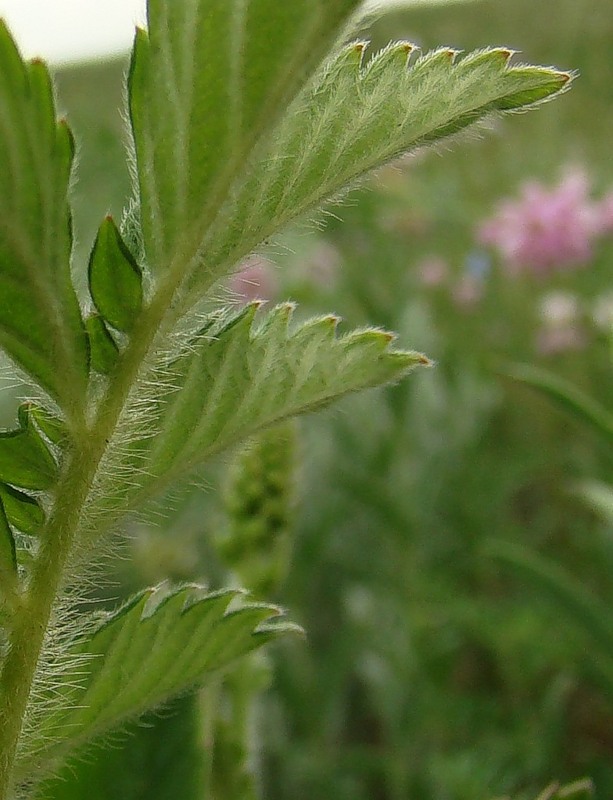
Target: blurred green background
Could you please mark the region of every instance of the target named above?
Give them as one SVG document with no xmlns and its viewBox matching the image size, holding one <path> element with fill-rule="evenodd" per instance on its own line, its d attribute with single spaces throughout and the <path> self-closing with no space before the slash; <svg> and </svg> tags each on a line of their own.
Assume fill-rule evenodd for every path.
<svg viewBox="0 0 613 800">
<path fill-rule="evenodd" d="M 504 197 L 517 198 L 526 178 L 554 188 L 569 167 L 584 172 L 594 202 L 613 190 L 613 65 L 613 13 L 610 0 L 487 0 L 388 13 L 368 33 L 374 50 L 391 39 L 410 39 L 425 49 L 443 44 L 466 50 L 499 43 L 520 51 L 520 59 L 578 71 L 572 92 L 534 113 L 492 123 L 490 129 L 384 170 L 327 215 L 298 226 L 249 265 L 267 298 L 298 300 L 304 313 L 337 311 L 349 325 L 376 324 L 399 332 L 400 344 L 425 351 L 437 367 L 386 390 L 370 392 L 301 423 L 289 570 L 275 597 L 308 632 L 307 642 L 292 641 L 269 652 L 269 687 L 261 697 L 256 735 L 262 796 L 268 800 L 531 800 L 551 781 L 593 777 L 598 800 L 613 798 L 613 526 L 611 517 L 588 501 L 595 487 L 612 483 L 611 441 L 563 413 L 544 396 L 507 376 L 518 362 L 541 366 L 612 408 L 613 235 L 601 236 L 584 268 L 513 275 L 493 250 L 478 243 L 477 229 Z M 125 61 L 70 68 L 56 74 L 61 107 L 68 115 L 78 140 L 79 179 L 74 188 L 77 241 L 74 272 L 82 276 L 97 225 L 108 211 L 119 217 L 129 192 L 122 111 Z M 114 567 L 113 595 L 165 578 L 223 583 L 227 576 L 213 544 L 228 515 L 223 505 L 226 465 L 222 462 L 202 477 L 207 489 L 193 488 L 174 499 L 167 523 L 130 523 L 132 564 Z M 157 779 L 147 784 L 147 798 L 177 797 Z M 174 741 L 177 725 L 153 720 L 163 743 Z M 53 797 L 73 797 L 65 782 Z M 161 764 L 138 761 L 157 776 Z M 144 797 L 144 785 L 121 796 Z M 140 732 L 127 747 L 139 748 Z M 5 397 L 5 415 L 14 413 Z"/>
</svg>

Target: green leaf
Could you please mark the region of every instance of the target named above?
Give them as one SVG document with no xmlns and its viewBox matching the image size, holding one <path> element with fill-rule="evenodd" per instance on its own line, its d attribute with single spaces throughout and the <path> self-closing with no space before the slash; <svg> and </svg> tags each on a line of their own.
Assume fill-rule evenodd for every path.
<svg viewBox="0 0 613 800">
<path fill-rule="evenodd" d="M 67 195 L 74 151 L 72 137 L 64 121 L 56 122 L 51 80 L 45 66 L 40 61 L 24 64 L 4 23 L 0 20 L 0 107 L 2 111 L 0 130 L 0 313 L 0 346 L 68 412 L 73 412 L 76 405 L 82 405 L 88 377 L 87 348 L 79 307 L 70 277 L 71 227 Z"/>
<path fill-rule="evenodd" d="M 537 390 L 550 399 L 557 406 L 563 410 L 570 413 L 577 419 L 586 423 L 608 442 L 613 442 L 613 416 L 607 410 L 567 381 L 543 369 L 527 365 L 520 364 L 511 368 L 507 373 L 511 378 Z"/>
<path fill-rule="evenodd" d="M 0 431 L 0 481 L 25 489 L 42 490 L 50 489 L 56 481 L 58 473 L 58 467 L 52 455 L 30 419 L 30 404 L 21 404 L 18 414 L 20 427 L 16 430 Z"/>
<path fill-rule="evenodd" d="M 40 748 L 33 756 L 38 761 L 52 764 L 87 741 L 118 727 L 191 688 L 204 685 L 210 677 L 273 638 L 298 629 L 288 624 L 266 624 L 280 612 L 274 605 L 236 603 L 241 592 L 229 590 L 208 594 L 200 587 L 191 585 L 170 592 L 162 587 L 145 591 L 114 613 L 102 618 L 93 632 L 73 648 L 72 655 L 79 665 L 77 676 L 67 675 L 64 686 L 54 687 L 53 695 L 40 701 L 45 705 L 36 733 Z M 25 757 L 17 769 L 26 776 L 31 765 Z"/>
<path fill-rule="evenodd" d="M 90 290 L 96 307 L 105 320 L 118 330 L 127 332 L 131 330 L 141 309 L 143 297 L 141 272 L 134 258 L 123 241 L 113 219 L 109 216 L 102 223 L 93 248 L 89 264 L 89 276 Z"/>
<path fill-rule="evenodd" d="M 0 607 L 3 601 L 8 600 L 10 602 L 14 599 L 18 583 L 17 562 L 15 541 L 4 508 L 3 504 L 0 500 Z"/>
<path fill-rule="evenodd" d="M 230 316 L 222 316 L 186 347 L 186 354 L 164 368 L 159 376 L 149 374 L 145 377 L 150 396 L 152 389 L 159 394 L 150 398 L 151 406 L 142 438 L 138 439 L 133 428 L 131 443 L 117 445 L 119 464 L 110 463 L 104 467 L 107 474 L 130 474 L 131 482 L 118 487 L 119 493 L 134 492 L 140 480 L 146 494 L 152 493 L 182 477 L 216 454 L 262 430 L 290 417 L 324 408 L 346 394 L 398 380 L 416 367 L 430 362 L 420 353 L 393 350 L 393 335 L 376 329 L 357 330 L 343 336 L 337 336 L 338 317 L 332 316 L 317 318 L 294 327 L 290 326 L 294 307 L 290 304 L 280 305 L 267 314 L 262 324 L 253 324 L 258 302 Z M 109 489 L 109 507 L 119 507 L 124 502 Z M 144 499 L 133 494 L 129 503 L 139 504 Z M 126 419 L 135 413 L 128 409 Z"/>
<path fill-rule="evenodd" d="M 170 709 L 165 709 L 163 716 L 151 714 L 144 718 L 143 723 L 130 727 L 125 738 L 102 749 L 99 744 L 91 752 L 68 763 L 56 778 L 43 785 L 39 794 L 46 800 L 145 800 L 202 800 L 202 772 L 204 760 L 200 719 L 197 697 L 190 696 L 173 703 Z"/>
<path fill-rule="evenodd" d="M 0 499 L 3 505 L 7 518 L 13 526 L 25 534 L 38 535 L 45 520 L 44 511 L 36 499 L 19 491 L 11 486 L 4 484 L 0 484 Z"/>
<path fill-rule="evenodd" d="M 130 110 L 136 150 L 142 224 L 147 260 L 154 271 L 170 266 L 176 258 L 184 267 L 199 251 L 206 232 L 236 178 L 243 173 L 249 157 L 328 52 L 342 27 L 361 0 L 184 0 L 148 0 L 149 33 L 137 32 L 130 74 Z"/>
<path fill-rule="evenodd" d="M 34 403 L 30 402 L 22 406 L 22 410 L 27 408 L 27 413 L 34 422 L 38 428 L 50 442 L 60 447 L 64 445 L 69 437 L 69 433 L 64 422 L 49 410 Z"/>
<path fill-rule="evenodd" d="M 89 337 L 91 365 L 96 372 L 103 374 L 110 374 L 113 370 L 116 364 L 119 354 L 118 347 L 100 315 L 93 315 L 86 318 L 85 323 L 87 332 Z"/>
<path fill-rule="evenodd" d="M 344 48 L 295 101 L 268 140 L 268 144 L 218 216 L 217 222 L 203 244 L 203 272 L 193 278 L 194 301 L 211 273 L 223 273 L 265 239 L 292 220 L 329 200 L 373 169 L 419 147 L 444 139 L 491 115 L 533 104 L 565 88 L 570 75 L 549 68 L 509 66 L 511 51 L 504 49 L 478 51 L 462 57 L 451 49 L 440 49 L 409 62 L 413 46 L 403 41 L 388 47 L 365 62 L 365 44 L 357 43 Z"/>
</svg>

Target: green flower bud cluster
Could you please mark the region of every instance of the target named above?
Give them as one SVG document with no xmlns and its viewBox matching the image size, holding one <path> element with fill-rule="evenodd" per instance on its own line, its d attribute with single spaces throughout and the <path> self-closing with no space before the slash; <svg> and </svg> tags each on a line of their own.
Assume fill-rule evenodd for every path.
<svg viewBox="0 0 613 800">
<path fill-rule="evenodd" d="M 261 433 L 238 456 L 230 472 L 224 503 L 228 523 L 226 529 L 216 542 L 221 559 L 255 595 L 268 596 L 277 591 L 286 574 L 289 555 L 291 522 L 294 502 L 294 471 L 296 432 L 294 421 L 287 421 Z"/>
</svg>

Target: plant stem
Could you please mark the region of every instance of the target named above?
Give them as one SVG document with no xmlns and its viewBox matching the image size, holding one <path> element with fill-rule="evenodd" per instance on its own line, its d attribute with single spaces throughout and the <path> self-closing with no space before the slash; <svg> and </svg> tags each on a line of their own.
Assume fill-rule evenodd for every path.
<svg viewBox="0 0 613 800">
<path fill-rule="evenodd" d="M 156 294 L 149 306 L 145 308 L 114 376 L 91 424 L 77 435 L 56 491 L 54 505 L 42 535 L 41 548 L 37 557 L 27 591 L 23 596 L 22 611 L 12 621 L 9 650 L 0 672 L 0 800 L 11 800 L 13 768 L 36 670 L 55 603 L 64 583 L 66 567 L 78 534 L 83 511 L 100 463 L 135 379 L 150 349 L 170 304 L 173 289 L 169 281 Z"/>
</svg>

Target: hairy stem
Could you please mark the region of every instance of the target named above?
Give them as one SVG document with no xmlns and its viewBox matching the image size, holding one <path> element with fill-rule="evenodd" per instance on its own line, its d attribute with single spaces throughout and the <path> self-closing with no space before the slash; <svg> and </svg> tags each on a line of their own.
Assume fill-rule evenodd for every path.
<svg viewBox="0 0 613 800">
<path fill-rule="evenodd" d="M 13 619 L 9 637 L 9 649 L 0 674 L 0 800 L 11 800 L 13 768 L 37 666 L 56 599 L 63 588 L 67 563 L 78 535 L 83 512 L 101 460 L 120 416 L 131 388 L 167 313 L 174 290 L 169 279 L 158 291 L 143 312 L 117 370 L 100 404 L 94 420 L 77 435 L 56 491 L 54 505 L 42 535 L 42 543 L 23 602 L 21 613 Z"/>
</svg>

